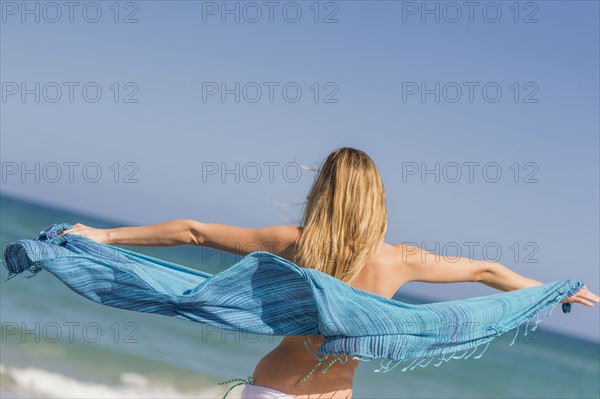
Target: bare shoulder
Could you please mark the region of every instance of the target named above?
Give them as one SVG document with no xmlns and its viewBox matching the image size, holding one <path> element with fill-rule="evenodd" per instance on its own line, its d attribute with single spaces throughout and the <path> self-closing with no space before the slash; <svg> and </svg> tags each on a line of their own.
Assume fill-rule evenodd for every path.
<svg viewBox="0 0 600 399">
<path fill-rule="evenodd" d="M 295 259 L 296 250 L 298 241 L 302 232 L 302 228 L 297 226 L 283 225 L 278 226 L 272 226 L 277 232 L 278 240 L 281 244 L 281 251 L 273 252 L 284 258 L 293 262 Z"/>
<path fill-rule="evenodd" d="M 396 263 L 394 264 L 405 263 L 414 260 L 416 254 L 417 256 L 421 250 L 419 247 L 411 245 L 399 243 L 397 244 L 392 244 L 384 243 L 380 251 L 380 254 L 385 261 Z"/>
<path fill-rule="evenodd" d="M 410 265 L 412 260 L 407 254 L 413 254 L 418 247 L 413 247 L 409 245 L 401 244 L 392 244 L 384 243 L 378 253 L 374 260 L 379 265 L 384 267 L 386 273 L 400 285 L 410 281 L 410 275 L 411 269 Z"/>
<path fill-rule="evenodd" d="M 262 228 L 266 232 L 272 233 L 290 242 L 295 242 L 299 237 L 302 229 L 296 226 L 284 225 L 277 225 L 275 226 L 270 226 Z"/>
<path fill-rule="evenodd" d="M 301 229 L 297 226 L 283 225 L 278 225 L 274 226 L 262 227 L 261 234 L 263 240 L 273 242 L 277 244 L 278 251 L 269 251 L 281 255 L 287 255 L 294 250 L 295 246 L 297 243 L 301 233 Z"/>
<path fill-rule="evenodd" d="M 407 244 L 399 243 L 391 245 L 393 246 L 391 258 L 392 258 L 396 268 L 399 270 L 406 282 L 417 280 L 417 272 L 427 260 L 431 260 L 433 254 L 430 252 L 418 246 Z"/>
<path fill-rule="evenodd" d="M 414 281 L 438 283 L 463 282 L 473 282 L 482 280 L 482 275 L 489 267 L 489 262 L 476 261 L 469 258 L 461 257 L 445 257 L 426 250 L 417 246 L 404 244 L 394 244 L 394 257 L 403 274 L 408 281 Z"/>
</svg>

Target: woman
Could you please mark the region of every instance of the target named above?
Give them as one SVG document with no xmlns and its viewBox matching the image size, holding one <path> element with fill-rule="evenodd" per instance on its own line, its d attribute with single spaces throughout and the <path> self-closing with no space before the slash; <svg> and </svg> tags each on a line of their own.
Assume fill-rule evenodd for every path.
<svg viewBox="0 0 600 399">
<path fill-rule="evenodd" d="M 520 275 L 497 263 L 460 258 L 448 261 L 420 248 L 401 244 L 392 245 L 383 242 L 387 227 L 387 213 L 383 186 L 379 172 L 371 158 L 365 152 L 351 148 L 341 148 L 329 153 L 307 198 L 301 227 L 285 226 L 272 226 L 260 228 L 246 228 L 217 224 L 207 224 L 192 220 L 174 220 L 149 226 L 108 229 L 101 230 L 78 224 L 60 234 L 78 234 L 109 245 L 119 244 L 148 246 L 201 245 L 244 255 L 259 250 L 271 252 L 304 267 L 314 268 L 333 276 L 354 287 L 390 298 L 401 286 L 410 281 L 433 282 L 479 282 L 503 291 L 515 290 L 543 283 Z M 354 373 L 359 362 L 350 358 L 344 363 L 337 362 L 330 366 L 326 374 L 315 372 L 305 381 L 301 381 L 313 367 L 316 358 L 305 348 L 305 337 L 284 337 L 280 344 L 260 360 L 252 375 L 253 384 L 245 385 L 242 397 L 253 398 L 351 398 Z M 584 286 L 577 294 L 564 300 L 562 303 L 577 302 L 591 307 L 600 300 Z M 310 339 L 317 349 L 323 341 L 323 336 L 314 336 Z"/>
</svg>

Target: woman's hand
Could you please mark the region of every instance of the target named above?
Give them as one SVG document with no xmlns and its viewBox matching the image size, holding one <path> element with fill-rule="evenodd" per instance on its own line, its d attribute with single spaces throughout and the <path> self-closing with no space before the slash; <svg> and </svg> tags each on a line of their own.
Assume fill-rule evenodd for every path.
<svg viewBox="0 0 600 399">
<path fill-rule="evenodd" d="M 585 284 L 577 293 L 570 297 L 560 302 L 563 303 L 580 303 L 589 307 L 593 307 L 594 306 L 593 302 L 600 303 L 600 297 L 592 293 L 588 290 Z"/>
<path fill-rule="evenodd" d="M 58 237 L 68 234 L 73 234 L 83 236 L 103 244 L 108 244 L 108 230 L 104 229 L 98 229 L 94 228 L 78 223 L 69 228 L 65 230 L 58 235 Z"/>
</svg>

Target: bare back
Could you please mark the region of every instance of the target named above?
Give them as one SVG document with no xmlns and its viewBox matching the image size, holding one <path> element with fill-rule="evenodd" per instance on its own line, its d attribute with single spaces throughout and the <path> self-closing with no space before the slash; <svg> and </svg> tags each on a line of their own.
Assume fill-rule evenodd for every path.
<svg viewBox="0 0 600 399">
<path fill-rule="evenodd" d="M 354 373 L 360 361 L 354 360 L 349 356 L 345 363 L 336 362 L 323 374 L 322 369 L 330 362 L 326 361 L 314 371 L 305 382 L 298 382 L 313 368 L 317 361 L 315 357 L 306 350 L 305 343 L 306 337 L 286 336 L 278 346 L 261 359 L 254 370 L 253 377 L 255 384 L 275 389 L 297 398 L 314 398 L 316 393 L 321 398 L 351 398 Z M 384 243 L 380 248 L 377 254 L 364 265 L 353 287 L 391 298 L 404 282 L 398 274 L 398 260 L 397 253 L 391 245 Z M 323 337 L 319 335 L 310 337 L 315 347 L 319 348 L 323 341 Z M 291 247 L 283 257 L 292 260 L 295 248 Z"/>
</svg>

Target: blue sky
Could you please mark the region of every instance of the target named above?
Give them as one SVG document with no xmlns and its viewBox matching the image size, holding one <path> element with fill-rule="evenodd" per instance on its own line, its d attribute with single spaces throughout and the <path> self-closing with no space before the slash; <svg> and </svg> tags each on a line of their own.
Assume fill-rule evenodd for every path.
<svg viewBox="0 0 600 399">
<path fill-rule="evenodd" d="M 383 176 L 389 210 L 388 243 L 416 243 L 430 250 L 459 250 L 480 259 L 502 250 L 500 262 L 522 274 L 546 282 L 569 278 L 583 280 L 593 292 L 599 292 L 599 237 L 598 2 L 588 1 L 554 1 L 477 3 L 469 22 L 469 10 L 462 5 L 460 17 L 449 2 L 428 2 L 428 7 L 440 9 L 439 21 L 422 9 L 422 2 L 362 1 L 320 2 L 278 2 L 269 21 L 269 9 L 261 3 L 227 2 L 229 9 L 239 8 L 239 22 L 222 8 L 223 2 L 177 1 L 146 1 L 121 3 L 117 13 L 112 2 L 99 1 L 95 7 L 56 10 L 39 2 L 39 23 L 33 1 L 27 14 L 19 2 L 3 2 L 0 47 L 2 192 L 137 225 L 179 218 L 247 226 L 286 224 L 295 220 L 315 174 L 296 165 L 319 165 L 330 150 L 343 146 L 357 147 L 372 155 Z M 572 313 L 547 320 L 553 328 L 594 339 L 599 338 L 599 310 L 577 306 Z M 492 288 L 475 284 L 408 284 L 402 290 L 441 300 L 494 293 Z M 434 169 L 438 163 L 439 174 L 420 174 Z M 263 15 L 253 23 L 258 8 Z"/>
</svg>

